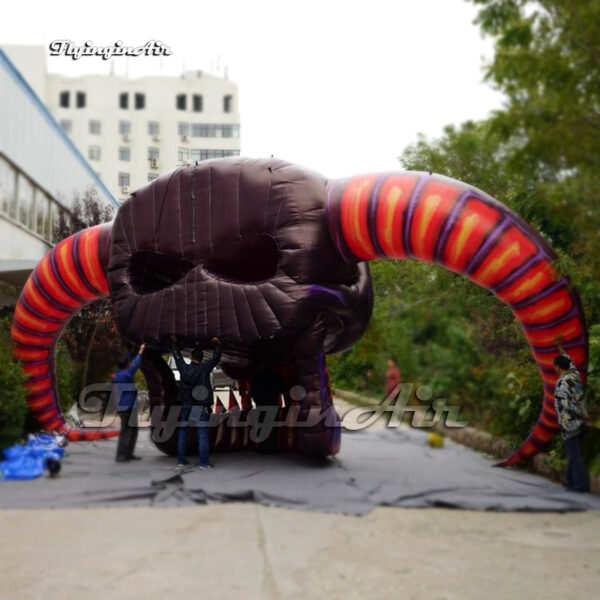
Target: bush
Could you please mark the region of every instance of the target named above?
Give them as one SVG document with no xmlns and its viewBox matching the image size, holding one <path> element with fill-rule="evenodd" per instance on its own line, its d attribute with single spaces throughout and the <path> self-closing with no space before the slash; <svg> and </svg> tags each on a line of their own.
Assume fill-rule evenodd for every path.
<svg viewBox="0 0 600 600">
<path fill-rule="evenodd" d="M 12 342 L 10 336 L 11 317 L 0 318 L 0 449 L 8 447 L 18 441 L 23 434 L 25 421 L 28 410 L 26 402 L 26 392 L 24 386 L 25 376 L 19 363 L 14 361 L 12 355 Z"/>
</svg>

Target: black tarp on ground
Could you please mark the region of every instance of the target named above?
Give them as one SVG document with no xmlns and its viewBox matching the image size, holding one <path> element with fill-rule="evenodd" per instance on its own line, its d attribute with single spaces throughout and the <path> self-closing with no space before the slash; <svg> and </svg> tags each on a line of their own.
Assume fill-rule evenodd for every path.
<svg viewBox="0 0 600 600">
<path fill-rule="evenodd" d="M 343 432 L 341 453 L 334 459 L 315 462 L 296 455 L 261 455 L 250 452 L 213 455 L 216 468 L 209 471 L 192 471 L 179 476 L 173 474 L 174 460 L 158 453 L 145 432 L 141 432 L 138 453 L 144 460 L 127 463 L 114 463 L 116 441 L 71 444 L 64 460 L 61 478 L 18 482 L 0 482 L 0 508 L 49 508 L 150 505 L 159 506 L 178 506 L 235 501 L 248 501 L 299 509 L 361 515 L 378 506 L 419 507 L 448 507 L 479 510 L 518 511 L 549 511 L 600 510 L 600 497 L 568 492 L 558 485 L 538 476 L 514 470 L 493 469 L 492 461 L 466 448 L 449 442 L 441 449 L 433 449 L 426 445 L 426 436 L 416 430 L 387 430 L 378 431 Z"/>
</svg>

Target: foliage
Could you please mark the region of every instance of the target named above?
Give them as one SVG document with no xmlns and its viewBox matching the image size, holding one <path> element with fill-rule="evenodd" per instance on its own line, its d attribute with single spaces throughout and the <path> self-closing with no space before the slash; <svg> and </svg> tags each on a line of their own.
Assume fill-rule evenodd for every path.
<svg viewBox="0 0 600 600">
<path fill-rule="evenodd" d="M 506 160 L 509 169 L 529 177 L 538 192 L 532 209 L 538 218 L 534 220 L 551 239 L 556 248 L 567 253 L 565 259 L 573 268 L 569 272 L 583 297 L 588 317 L 592 323 L 600 322 L 600 300 L 597 282 L 600 271 L 599 232 L 600 226 L 600 205 L 596 198 L 600 180 L 600 2 L 585 0 L 469 0 L 481 7 L 477 20 L 484 34 L 493 36 L 496 42 L 494 59 L 486 65 L 486 78 L 508 97 L 506 108 L 492 116 L 487 125 L 513 149 Z"/>
<path fill-rule="evenodd" d="M 25 376 L 19 364 L 12 360 L 12 344 L 10 336 L 11 316 L 0 318 L 0 449 L 10 446 L 19 440 L 22 435 L 27 412 L 26 395 L 24 386 Z"/>
<path fill-rule="evenodd" d="M 76 195 L 73 200 L 69 212 L 61 211 L 59 214 L 59 219 L 55 227 L 54 238 L 60 241 L 79 231 L 91 226 L 96 225 L 110 221 L 113 217 L 113 207 L 100 201 L 97 191 L 93 188 L 89 188 L 84 194 L 83 199 Z"/>
</svg>

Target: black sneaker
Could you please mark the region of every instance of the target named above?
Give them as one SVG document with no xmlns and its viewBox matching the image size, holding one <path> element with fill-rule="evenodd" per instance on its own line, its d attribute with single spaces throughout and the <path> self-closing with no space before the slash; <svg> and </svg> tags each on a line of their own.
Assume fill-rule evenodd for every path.
<svg viewBox="0 0 600 600">
<path fill-rule="evenodd" d="M 215 468 L 215 466 L 211 463 L 207 464 L 209 465 L 198 465 L 198 469 L 201 470 L 206 470 Z"/>
<path fill-rule="evenodd" d="M 135 455 L 131 455 L 130 457 L 129 455 L 129 460 L 141 460 L 141 457 Z"/>
</svg>

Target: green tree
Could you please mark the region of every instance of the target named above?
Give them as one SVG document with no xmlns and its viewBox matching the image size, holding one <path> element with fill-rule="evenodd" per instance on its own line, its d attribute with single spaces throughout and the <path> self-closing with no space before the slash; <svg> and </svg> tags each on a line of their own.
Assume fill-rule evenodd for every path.
<svg viewBox="0 0 600 600">
<path fill-rule="evenodd" d="M 476 20 L 484 34 L 496 40 L 494 58 L 485 67 L 486 79 L 507 96 L 506 108 L 495 113 L 488 123 L 511 149 L 507 156 L 508 167 L 528 178 L 537 191 L 530 207 L 535 215 L 534 223 L 550 236 L 556 248 L 566 251 L 577 266 L 571 274 L 582 294 L 588 316 L 594 322 L 600 320 L 600 305 L 597 282 L 600 271 L 600 204 L 597 199 L 600 176 L 600 2 L 596 0 L 467 0 L 481 7 Z"/>
</svg>

